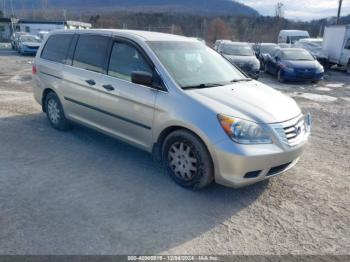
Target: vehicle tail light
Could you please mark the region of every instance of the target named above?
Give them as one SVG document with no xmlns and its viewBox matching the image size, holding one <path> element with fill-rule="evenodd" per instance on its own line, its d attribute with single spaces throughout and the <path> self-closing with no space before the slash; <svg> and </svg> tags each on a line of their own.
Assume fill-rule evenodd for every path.
<svg viewBox="0 0 350 262">
<path fill-rule="evenodd" d="M 34 76 L 37 72 L 37 70 L 36 65 L 33 65 L 32 68 L 32 73 Z"/>
</svg>

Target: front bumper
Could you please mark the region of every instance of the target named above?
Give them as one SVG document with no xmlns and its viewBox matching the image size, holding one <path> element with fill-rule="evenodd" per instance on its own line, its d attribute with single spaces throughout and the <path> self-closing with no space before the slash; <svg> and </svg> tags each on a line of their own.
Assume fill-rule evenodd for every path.
<svg viewBox="0 0 350 262">
<path fill-rule="evenodd" d="M 24 54 L 33 54 L 33 55 L 37 53 L 38 49 L 38 47 L 22 47 L 20 50 L 21 53 Z"/>
<path fill-rule="evenodd" d="M 260 75 L 260 69 L 256 70 L 252 70 L 248 72 L 247 71 L 248 76 L 249 76 L 254 79 L 258 79 Z"/>
<path fill-rule="evenodd" d="M 291 168 L 296 164 L 305 148 L 310 131 L 308 129 L 298 144 L 291 146 L 279 138 L 278 132 L 274 132 L 273 144 L 248 145 L 238 144 L 228 139 L 214 145 L 214 151 L 215 181 L 219 184 L 236 188 L 249 185 L 283 173 Z"/>
<path fill-rule="evenodd" d="M 240 69 L 244 72 L 250 77 L 254 79 L 258 79 L 260 75 L 260 68 L 256 68 L 250 67 L 246 65 L 241 65 L 243 66 L 238 65 Z"/>
<path fill-rule="evenodd" d="M 308 72 L 304 72 L 293 70 L 295 71 L 283 70 L 283 74 L 282 75 L 285 80 L 294 81 L 317 81 L 323 79 L 324 73 Z"/>
</svg>

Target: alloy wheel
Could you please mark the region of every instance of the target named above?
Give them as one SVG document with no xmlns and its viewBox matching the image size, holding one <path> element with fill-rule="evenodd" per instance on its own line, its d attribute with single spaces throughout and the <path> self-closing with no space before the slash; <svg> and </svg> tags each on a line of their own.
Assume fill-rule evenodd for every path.
<svg viewBox="0 0 350 262">
<path fill-rule="evenodd" d="M 196 157 L 194 153 L 189 145 L 183 142 L 175 142 L 170 148 L 168 152 L 168 159 L 169 165 L 171 169 L 178 178 L 187 181 L 191 180 L 196 174 L 198 170 L 198 165 L 197 167 L 198 162 Z"/>
<path fill-rule="evenodd" d="M 56 125 L 59 124 L 60 116 L 60 111 L 59 106 L 56 100 L 54 99 L 49 99 L 48 103 L 47 104 L 48 115 L 51 122 Z"/>
</svg>

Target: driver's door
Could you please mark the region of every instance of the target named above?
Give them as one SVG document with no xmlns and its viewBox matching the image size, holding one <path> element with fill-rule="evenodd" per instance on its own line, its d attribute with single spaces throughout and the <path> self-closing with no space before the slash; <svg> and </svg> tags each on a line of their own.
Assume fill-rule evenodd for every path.
<svg viewBox="0 0 350 262">
<path fill-rule="evenodd" d="M 139 48 L 127 41 L 119 40 L 115 40 L 111 49 L 107 75 L 102 76 L 100 89 L 101 103 L 99 107 L 108 112 L 109 121 L 106 121 L 107 128 L 111 130 L 119 137 L 143 148 L 148 149 L 152 146 L 152 128 L 153 122 L 155 101 L 158 90 L 153 88 L 137 84 L 131 82 L 131 73 L 134 71 L 142 71 L 154 74 L 153 66 L 149 62 Z"/>
<path fill-rule="evenodd" d="M 279 69 L 279 62 L 281 58 L 281 54 L 280 50 L 276 50 L 276 52 L 274 52 L 272 58 L 271 57 L 270 72 L 273 74 L 277 74 L 277 73 Z"/>
</svg>

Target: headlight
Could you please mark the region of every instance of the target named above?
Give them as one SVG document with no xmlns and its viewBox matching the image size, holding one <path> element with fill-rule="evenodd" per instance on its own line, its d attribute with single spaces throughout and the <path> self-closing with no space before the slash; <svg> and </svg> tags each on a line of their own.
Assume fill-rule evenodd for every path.
<svg viewBox="0 0 350 262">
<path fill-rule="evenodd" d="M 294 68 L 293 67 L 289 67 L 289 66 L 285 64 L 281 64 L 281 66 L 285 71 L 294 72 Z"/>
<path fill-rule="evenodd" d="M 251 67 L 255 70 L 261 69 L 260 68 L 260 64 L 259 60 L 257 60 L 251 64 Z"/>
<path fill-rule="evenodd" d="M 322 65 L 318 63 L 318 64 L 316 68 L 316 72 L 319 73 L 323 73 L 324 71 L 324 69 Z"/>
<path fill-rule="evenodd" d="M 219 114 L 218 119 L 222 127 L 228 136 L 234 141 L 238 143 L 245 144 L 266 144 L 273 143 L 268 133 L 259 124 L 249 121 L 224 115 Z"/>
</svg>

